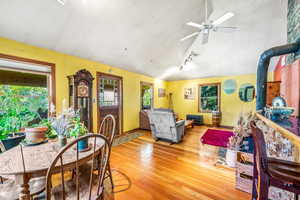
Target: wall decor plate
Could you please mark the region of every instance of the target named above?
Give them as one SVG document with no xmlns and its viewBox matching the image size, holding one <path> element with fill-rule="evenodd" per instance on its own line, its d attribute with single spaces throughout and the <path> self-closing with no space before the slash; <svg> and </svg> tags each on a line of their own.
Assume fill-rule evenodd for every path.
<svg viewBox="0 0 300 200">
<path fill-rule="evenodd" d="M 229 80 L 225 80 L 223 84 L 223 89 L 224 93 L 229 94 L 231 94 L 235 92 L 237 88 L 237 84 L 236 80 L 232 79 L 227 79 Z"/>
<path fill-rule="evenodd" d="M 249 102 L 253 101 L 253 100 L 255 97 L 255 86 L 249 83 L 245 83 L 240 86 L 239 93 L 240 100 L 245 102 Z"/>
</svg>

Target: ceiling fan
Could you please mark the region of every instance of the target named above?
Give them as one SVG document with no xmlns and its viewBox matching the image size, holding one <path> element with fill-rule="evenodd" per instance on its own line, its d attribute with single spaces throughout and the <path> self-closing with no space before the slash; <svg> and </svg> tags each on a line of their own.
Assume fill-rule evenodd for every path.
<svg viewBox="0 0 300 200">
<path fill-rule="evenodd" d="M 234 16 L 234 13 L 232 12 L 228 12 L 219 18 L 213 21 L 212 20 L 208 20 L 208 15 L 207 0 L 205 0 L 205 21 L 201 24 L 196 23 L 191 21 L 191 22 L 186 23 L 186 25 L 191 26 L 195 28 L 199 29 L 199 31 L 193 33 L 181 39 L 180 41 L 184 41 L 190 38 L 197 36 L 198 36 L 201 32 L 203 36 L 202 39 L 202 44 L 206 44 L 208 42 L 209 34 L 211 30 L 217 32 L 215 31 L 222 30 L 238 30 L 238 28 L 236 27 L 232 27 L 218 26 L 220 25 Z"/>
<path fill-rule="evenodd" d="M 66 1 L 65 3 L 65 0 L 58 0 L 56 1 L 62 5 L 65 5 Z"/>
</svg>

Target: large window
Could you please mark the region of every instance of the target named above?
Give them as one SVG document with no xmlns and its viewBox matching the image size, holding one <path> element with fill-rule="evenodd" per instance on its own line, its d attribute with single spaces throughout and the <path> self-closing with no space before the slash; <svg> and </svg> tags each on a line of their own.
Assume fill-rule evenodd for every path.
<svg viewBox="0 0 300 200">
<path fill-rule="evenodd" d="M 215 83 L 211 84 L 203 84 L 199 85 L 199 112 L 206 112 L 219 111 L 220 107 L 220 83 Z"/>
<path fill-rule="evenodd" d="M 44 119 L 48 118 L 48 111 L 50 103 L 55 104 L 55 64 L 32 60 L 23 58 L 0 54 L 0 140 L 6 138 L 9 133 L 17 132 L 23 128 L 33 126 L 40 123 Z"/>
</svg>

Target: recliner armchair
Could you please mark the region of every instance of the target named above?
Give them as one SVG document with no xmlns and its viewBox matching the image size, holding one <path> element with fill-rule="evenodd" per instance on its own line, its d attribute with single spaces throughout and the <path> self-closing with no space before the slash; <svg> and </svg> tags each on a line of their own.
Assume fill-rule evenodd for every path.
<svg viewBox="0 0 300 200">
<path fill-rule="evenodd" d="M 184 132 L 185 120 L 181 120 L 176 122 L 174 113 L 170 110 L 167 110 L 155 109 L 148 112 L 148 113 L 150 121 L 150 125 L 152 133 L 153 138 L 157 140 L 160 139 L 165 139 L 169 141 L 171 141 L 171 143 L 179 143 L 182 139 L 184 135 Z"/>
</svg>

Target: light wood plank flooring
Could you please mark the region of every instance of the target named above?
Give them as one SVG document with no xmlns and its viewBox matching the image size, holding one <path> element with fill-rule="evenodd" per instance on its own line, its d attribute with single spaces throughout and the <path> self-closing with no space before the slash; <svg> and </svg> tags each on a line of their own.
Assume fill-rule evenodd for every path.
<svg viewBox="0 0 300 200">
<path fill-rule="evenodd" d="M 187 131 L 183 143 L 171 145 L 165 142 L 155 142 L 152 138 L 150 132 L 144 131 L 145 135 L 129 142 L 115 147 L 113 147 L 111 158 L 111 166 L 119 171 L 124 173 L 130 178 L 132 185 L 130 189 L 115 195 L 116 200 L 163 200 L 167 199 L 174 200 L 246 200 L 250 199 L 250 195 L 235 189 L 235 171 L 213 166 L 217 157 L 218 148 L 207 145 L 200 144 L 200 138 L 208 127 L 196 127 Z M 121 180 L 115 177 L 115 185 L 122 185 Z"/>
</svg>

